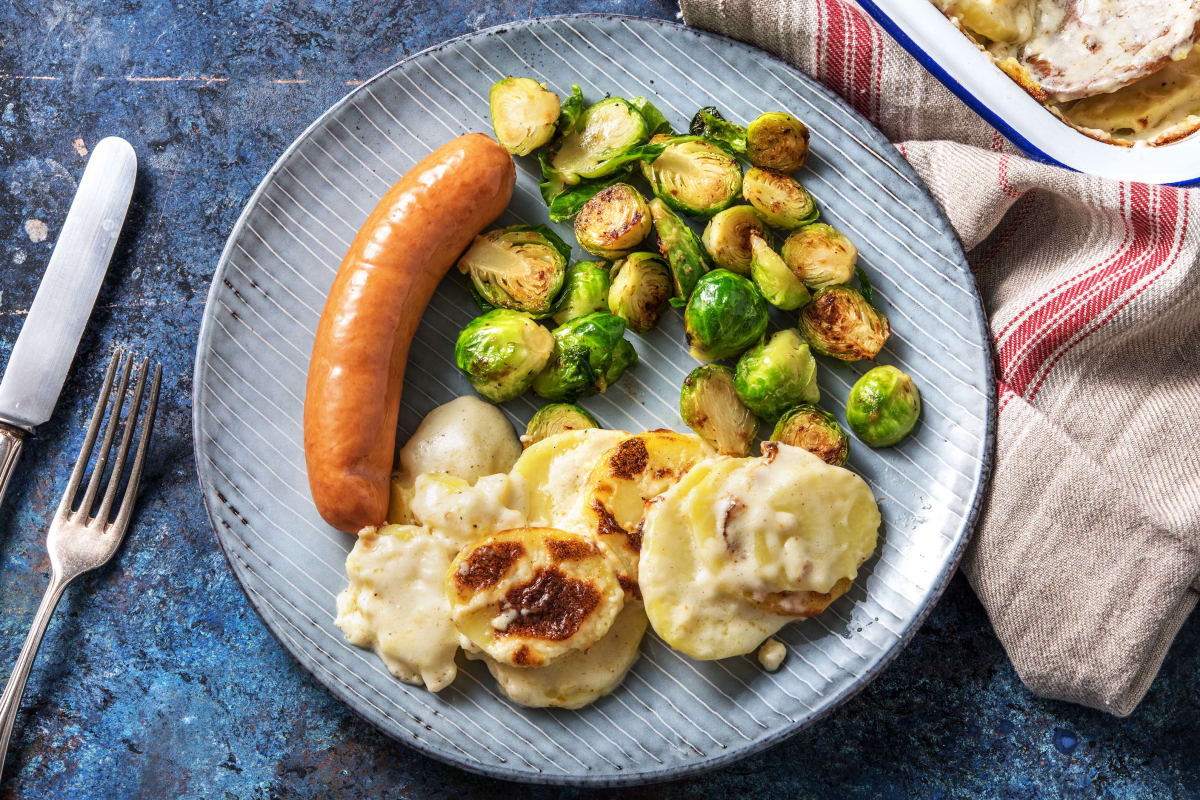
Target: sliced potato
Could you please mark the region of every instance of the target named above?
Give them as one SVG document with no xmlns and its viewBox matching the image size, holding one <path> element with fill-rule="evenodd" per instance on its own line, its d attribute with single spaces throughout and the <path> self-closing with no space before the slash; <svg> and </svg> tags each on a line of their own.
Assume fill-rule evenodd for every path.
<svg viewBox="0 0 1200 800">
<path fill-rule="evenodd" d="M 585 532 L 580 512 L 588 478 L 594 466 L 605 452 L 628 436 L 627 432 L 595 428 L 571 431 L 548 437 L 531 445 L 523 452 L 512 470 L 512 476 L 518 476 L 524 483 L 527 495 L 526 514 L 530 525 L 544 525 L 579 533 Z"/>
</svg>

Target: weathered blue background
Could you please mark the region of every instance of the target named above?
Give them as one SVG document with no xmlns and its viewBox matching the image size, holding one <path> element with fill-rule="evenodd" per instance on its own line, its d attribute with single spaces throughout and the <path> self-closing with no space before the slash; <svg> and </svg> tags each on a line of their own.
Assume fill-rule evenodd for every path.
<svg viewBox="0 0 1200 800">
<path fill-rule="evenodd" d="M 80 581 L 59 606 L 28 686 L 0 798 L 557 797 L 574 793 L 523 788 L 460 773 L 387 740 L 344 709 L 298 667 L 258 621 L 225 564 L 203 510 L 193 468 L 190 429 L 191 364 L 203 302 L 224 238 L 257 182 L 292 138 L 353 85 L 412 52 L 460 33 L 517 18 L 575 10 L 601 10 L 670 18 L 677 12 L 668 0 L 533 2 L 374 2 L 206 0 L 187 4 L 148 0 L 6 0 L 0 14 L 0 360 L 6 359 L 64 216 L 88 149 L 102 136 L 116 133 L 132 141 L 142 162 L 129 220 L 55 418 L 29 448 L 0 516 L 0 676 L 12 664 L 48 576 L 42 533 L 65 482 L 106 354 L 115 342 L 155 355 L 165 363 L 164 399 L 140 514 L 123 550 L 110 566 Z M 1029 696 L 1014 675 L 978 604 L 960 577 L 910 647 L 882 677 L 833 717 L 771 751 L 696 781 L 628 791 L 628 797 L 764 796 L 815 798 L 1145 798 L 1200 797 L 1200 618 L 1187 623 L 1143 705 L 1127 720 Z"/>
</svg>

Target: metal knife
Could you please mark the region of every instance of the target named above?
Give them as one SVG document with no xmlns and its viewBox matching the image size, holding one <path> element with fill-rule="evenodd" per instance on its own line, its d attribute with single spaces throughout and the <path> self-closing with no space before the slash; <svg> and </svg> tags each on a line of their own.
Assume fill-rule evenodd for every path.
<svg viewBox="0 0 1200 800">
<path fill-rule="evenodd" d="M 129 205 L 136 174 L 136 156 L 130 143 L 118 137 L 108 137 L 95 144 L 32 305 L 18 336 L 0 382 L 0 497 L 2 501 L 24 441 L 35 427 L 50 419 L 108 266 Z"/>
</svg>

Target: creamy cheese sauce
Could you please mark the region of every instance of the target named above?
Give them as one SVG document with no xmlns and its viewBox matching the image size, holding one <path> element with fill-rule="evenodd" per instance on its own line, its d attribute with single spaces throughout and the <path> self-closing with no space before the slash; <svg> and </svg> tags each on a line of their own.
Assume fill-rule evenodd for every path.
<svg viewBox="0 0 1200 800">
<path fill-rule="evenodd" d="M 426 416 L 400 452 L 400 479 L 410 482 L 422 473 L 442 473 L 452 475 L 472 484 L 481 477 L 509 471 L 522 452 L 520 442 L 509 421 L 497 407 L 474 396 L 463 396 L 434 409 Z"/>
<path fill-rule="evenodd" d="M 787 654 L 786 646 L 781 642 L 774 638 L 769 638 L 762 644 L 757 653 L 757 658 L 760 664 L 769 672 L 774 672 L 778 670 L 782 664 Z"/>
<path fill-rule="evenodd" d="M 521 527 L 526 524 L 524 483 L 520 477 L 501 474 L 486 476 L 477 480 L 473 486 L 460 478 L 438 473 L 428 473 L 417 476 L 409 505 L 413 516 L 419 523 L 425 525 L 461 546 L 498 531 Z"/>
</svg>

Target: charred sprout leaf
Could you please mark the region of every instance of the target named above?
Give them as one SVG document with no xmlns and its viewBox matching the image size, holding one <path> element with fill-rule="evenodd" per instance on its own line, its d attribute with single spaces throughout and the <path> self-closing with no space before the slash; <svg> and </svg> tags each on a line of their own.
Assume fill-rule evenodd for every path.
<svg viewBox="0 0 1200 800">
<path fill-rule="evenodd" d="M 855 273 L 859 283 L 861 292 L 868 303 L 875 307 L 875 301 L 873 291 L 873 286 L 867 273 L 861 266 L 855 266 Z"/>
<path fill-rule="evenodd" d="M 455 363 L 466 375 L 471 384 L 480 395 L 495 403 L 505 402 L 522 394 L 531 385 L 535 376 L 548 364 L 554 345 L 554 340 L 549 331 L 540 325 L 529 314 L 503 309 L 496 309 L 474 319 L 460 332 L 455 345 Z"/>
<path fill-rule="evenodd" d="M 724 122 L 724 118 L 720 111 L 714 106 L 708 106 L 702 108 L 694 115 L 689 124 L 689 134 L 696 136 L 704 136 L 706 126 L 705 121 L 706 115 L 714 117 Z"/>
<path fill-rule="evenodd" d="M 685 423 L 721 454 L 739 457 L 747 456 L 758 433 L 759 422 L 739 398 L 735 389 L 733 372 L 728 366 L 708 364 L 695 368 L 683 381 L 680 399 L 680 414 Z"/>
<path fill-rule="evenodd" d="M 833 415 L 811 404 L 802 404 L 786 412 L 778 421 L 771 436 L 771 440 L 804 449 L 833 466 L 843 466 L 849 453 L 849 440 Z"/>
<path fill-rule="evenodd" d="M 814 222 L 819 214 L 814 200 L 809 192 L 796 180 L 783 172 L 752 166 L 743 177 L 742 194 L 750 204 L 759 211 L 768 225 L 779 229 L 792 230 Z"/>
<path fill-rule="evenodd" d="M 521 226 L 497 229 L 480 235 L 458 262 L 459 271 L 470 276 L 474 288 L 486 302 L 496 307 L 527 312 L 545 317 L 552 311 L 563 281 L 571 249 L 547 226 Z"/>
<path fill-rule="evenodd" d="M 555 323 L 560 325 L 574 318 L 593 312 L 606 310 L 608 306 L 608 293 L 611 282 L 609 267 L 602 262 L 576 262 L 568 268 L 565 279 L 562 297 L 553 316 Z"/>
<path fill-rule="evenodd" d="M 816 363 L 807 345 L 794 328 L 778 332 L 744 353 L 738 361 L 735 371 L 735 388 L 740 398 L 752 412 L 763 419 L 770 420 L 780 417 L 787 409 L 804 401 L 811 385 L 815 387 Z"/>
<path fill-rule="evenodd" d="M 531 78 L 506 77 L 492 85 L 489 96 L 490 113 L 497 140 L 509 152 L 515 155 L 523 156 L 544 145 L 553 137 L 560 114 L 559 97 Z"/>
<path fill-rule="evenodd" d="M 604 376 L 606 388 L 616 382 L 626 370 L 638 364 L 638 356 L 633 344 L 623 337 L 618 344 L 609 367 L 605 371 Z"/>
<path fill-rule="evenodd" d="M 695 232 L 657 196 L 649 204 L 657 234 L 659 251 L 667 260 L 671 268 L 675 291 L 673 303 L 684 304 L 701 276 L 710 269 L 710 262 Z"/>
<path fill-rule="evenodd" d="M 646 237 L 652 229 L 652 221 L 647 204 L 639 191 L 626 183 L 615 183 L 596 194 L 584 204 L 575 220 L 574 229 L 577 241 L 583 249 L 594 255 L 611 260 L 619 258 L 633 251 Z"/>
<path fill-rule="evenodd" d="M 599 423 L 590 413 L 576 405 L 564 403 L 551 403 L 544 406 L 533 415 L 527 426 L 525 434 L 520 437 L 524 448 L 551 436 L 568 431 L 581 430 L 600 427 Z"/>
<path fill-rule="evenodd" d="M 557 186 L 552 182 L 545 182 L 539 185 L 544 189 L 549 191 L 549 198 L 543 190 L 543 195 L 548 205 L 549 218 L 553 222 L 561 222 L 576 216 L 584 205 L 597 193 L 614 184 L 627 180 L 632 170 L 631 166 L 627 165 L 611 175 L 596 179 L 584 180 L 573 186 Z"/>
<path fill-rule="evenodd" d="M 768 112 L 760 115 L 746 128 L 746 154 L 752 164 L 788 173 L 796 171 L 807 162 L 809 147 L 809 130 L 801 121 L 784 112 Z"/>
<path fill-rule="evenodd" d="M 578 398 L 605 390 L 610 382 L 615 379 L 611 370 L 624 334 L 625 324 L 621 318 L 607 313 L 595 312 L 572 319 L 552 331 L 553 349 L 544 368 L 534 379 L 532 385 L 535 392 L 548 400 L 571 402 Z"/>
<path fill-rule="evenodd" d="M 649 132 L 651 136 L 662 134 L 675 135 L 672 126 L 662 113 L 645 97 L 630 98 L 630 104 L 637 108 L 644 118 Z"/>
<path fill-rule="evenodd" d="M 737 205 L 715 214 L 705 227 L 701 239 L 706 250 L 716 264 L 743 275 L 749 275 L 752 257 L 751 244 L 751 235 L 756 234 L 765 241 L 767 234 L 761 215 L 751 205 Z"/>
<path fill-rule="evenodd" d="M 752 231 L 750 238 L 752 255 L 750 273 L 753 281 L 768 302 L 783 310 L 795 310 L 810 302 L 811 296 L 806 287 L 793 273 L 783 260 L 760 235 Z"/>
<path fill-rule="evenodd" d="M 685 330 L 692 355 L 699 360 L 715 361 L 735 356 L 754 344 L 764 335 L 768 322 L 767 304 L 751 281 L 737 274 L 724 269 L 714 269 L 700 278 L 686 306 L 684 314 Z"/>
<path fill-rule="evenodd" d="M 919 393 L 910 376 L 892 365 L 877 366 L 865 373 L 852 388 L 846 406 L 846 415 L 849 426 L 870 447 L 883 447 L 895 445 L 911 432 L 919 417 L 921 405 Z"/>
<path fill-rule="evenodd" d="M 707 217 L 727 207 L 737 198 L 742 186 L 742 172 L 737 160 L 716 144 L 696 137 L 666 137 L 659 135 L 651 143 L 663 147 L 662 153 L 654 160 L 642 163 L 642 171 L 655 195 L 679 212 L 701 217 Z"/>
<path fill-rule="evenodd" d="M 787 237 L 781 249 L 782 258 L 796 276 L 811 288 L 819 289 L 848 283 L 853 278 L 857 259 L 857 249 L 850 239 L 829 225 L 822 223 L 813 223 L 800 228 Z"/>
<path fill-rule="evenodd" d="M 689 129 L 692 134 L 702 136 L 726 144 L 738 155 L 745 155 L 747 151 L 747 130 L 743 127 L 727 121 L 715 107 L 703 107 L 693 118 Z"/>
<path fill-rule="evenodd" d="M 624 98 L 610 97 L 587 108 L 574 124 L 552 145 L 547 162 L 553 176 L 567 185 L 574 185 L 586 178 L 598 178 L 612 173 L 629 161 L 657 155 L 660 149 L 647 150 L 642 146 L 650 137 L 645 117 Z"/>
<path fill-rule="evenodd" d="M 654 328 L 674 292 L 674 285 L 666 262 L 658 255 L 645 252 L 635 252 L 615 263 L 613 267 L 613 278 L 608 297 L 609 311 L 624 319 L 629 329 L 639 333 L 646 333 Z"/>
<path fill-rule="evenodd" d="M 888 338 L 890 330 L 886 317 L 869 304 L 860 292 L 848 286 L 836 286 L 817 291 L 810 303 L 801 310 L 799 328 L 814 351 L 845 361 L 853 361 L 875 358 Z"/>
</svg>

